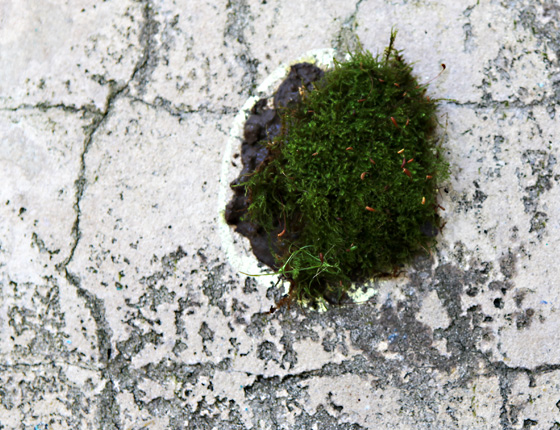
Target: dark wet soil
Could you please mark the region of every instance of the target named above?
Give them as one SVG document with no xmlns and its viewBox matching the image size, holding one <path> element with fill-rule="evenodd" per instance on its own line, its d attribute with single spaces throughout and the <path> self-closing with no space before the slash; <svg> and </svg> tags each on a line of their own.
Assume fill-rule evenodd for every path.
<svg viewBox="0 0 560 430">
<path fill-rule="evenodd" d="M 243 167 L 239 176 L 230 184 L 235 194 L 226 207 L 225 218 L 228 224 L 236 226 L 235 230 L 250 240 L 253 252 L 257 259 L 275 270 L 278 269 L 273 253 L 278 252 L 279 242 L 277 234 L 283 230 L 282 220 L 278 225 L 277 230 L 268 233 L 261 227 L 248 220 L 247 209 L 250 203 L 249 198 L 246 194 L 246 187 L 239 185 L 246 180 L 246 176 L 252 173 L 269 155 L 268 149 L 262 144 L 272 140 L 280 133 L 281 123 L 278 110 L 301 101 L 299 88 L 303 85 L 310 91 L 313 82 L 323 77 L 324 73 L 320 68 L 308 63 L 300 63 L 292 66 L 289 74 L 273 95 L 273 108 L 268 107 L 268 99 L 261 99 L 252 108 L 244 126 L 244 134 L 241 149 L 241 159 Z"/>
</svg>

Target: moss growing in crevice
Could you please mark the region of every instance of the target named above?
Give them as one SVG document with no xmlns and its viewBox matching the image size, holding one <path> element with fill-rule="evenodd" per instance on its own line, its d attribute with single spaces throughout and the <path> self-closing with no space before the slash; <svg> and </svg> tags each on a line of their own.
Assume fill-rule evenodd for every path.
<svg viewBox="0 0 560 430">
<path fill-rule="evenodd" d="M 437 101 L 426 96 L 426 85 L 419 84 L 412 74 L 412 69 L 394 47 L 395 33 L 391 34 L 390 44 L 382 57 L 375 57 L 363 49 L 353 53 L 347 62 L 339 62 L 309 89 L 302 85 L 300 89 L 301 101 L 278 108 L 281 123 L 279 135 L 272 140 L 261 142 L 267 149 L 267 157 L 245 181 L 249 205 L 248 214 L 250 221 L 275 237 L 274 244 L 275 266 L 292 283 L 291 298 L 313 301 L 321 297 L 342 295 L 351 282 L 391 272 L 409 261 L 414 254 L 433 246 L 435 233 L 440 224 L 437 212 L 437 182 L 447 178 L 448 168 L 435 139 Z"/>
</svg>

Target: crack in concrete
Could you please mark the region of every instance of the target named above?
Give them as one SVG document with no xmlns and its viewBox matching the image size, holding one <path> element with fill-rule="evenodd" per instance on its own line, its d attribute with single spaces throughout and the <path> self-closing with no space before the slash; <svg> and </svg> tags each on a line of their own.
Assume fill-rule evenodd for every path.
<svg viewBox="0 0 560 430">
<path fill-rule="evenodd" d="M 229 0 L 226 9 L 228 11 L 226 25 L 224 31 L 224 44 L 228 46 L 227 40 L 238 43 L 241 51 L 234 56 L 245 72 L 238 87 L 243 88 L 242 92 L 252 94 L 257 85 L 258 67 L 260 63 L 251 53 L 250 43 L 247 40 L 245 32 L 249 27 L 251 20 L 250 7 L 245 0 Z"/>
<path fill-rule="evenodd" d="M 78 296 L 82 297 L 96 324 L 97 346 L 99 357 L 101 377 L 107 381 L 104 390 L 99 396 L 101 403 L 98 409 L 98 421 L 101 428 L 120 428 L 120 409 L 117 399 L 117 393 L 113 379 L 115 362 L 111 360 L 112 350 L 111 345 L 112 331 L 106 318 L 104 305 L 103 301 L 82 287 L 79 276 L 71 272 L 68 267 L 73 258 L 81 238 L 80 222 L 82 217 L 81 205 L 87 183 L 86 174 L 87 167 L 86 158 L 96 133 L 108 119 L 117 100 L 128 93 L 131 83 L 138 80 L 138 89 L 142 91 L 151 72 L 157 63 L 155 56 L 155 36 L 158 30 L 158 25 L 154 18 L 151 1 L 147 0 L 144 3 L 144 21 L 140 35 L 140 43 L 144 48 L 141 56 L 134 68 L 130 78 L 125 84 L 119 84 L 113 80 L 107 80 L 109 91 L 103 111 L 94 111 L 94 117 L 91 123 L 84 128 L 85 136 L 83 147 L 80 156 L 80 167 L 78 177 L 75 182 L 75 200 L 73 206 L 75 213 L 75 219 L 72 227 L 71 234 L 73 241 L 69 254 L 56 268 L 59 272 L 63 273 L 70 285 L 76 288 Z M 43 109 L 56 108 L 71 112 L 78 112 L 82 109 L 60 105 L 38 104 L 36 108 Z"/>
<path fill-rule="evenodd" d="M 129 80 L 125 84 L 119 85 L 115 80 L 108 80 L 109 91 L 103 111 L 98 113 L 90 125 L 86 127 L 86 133 L 83 150 L 80 155 L 80 169 L 78 178 L 75 182 L 76 189 L 74 207 L 76 214 L 76 218 L 71 232 L 74 242 L 72 246 L 68 257 L 59 265 L 58 269 L 68 272 L 67 267 L 72 260 L 80 238 L 81 234 L 79 227 L 81 215 L 80 203 L 83 196 L 86 183 L 86 165 L 85 158 L 93 140 L 95 134 L 106 120 L 110 114 L 111 110 L 119 96 L 127 93 L 132 82 L 139 76 L 141 80 L 146 78 L 148 72 L 144 72 L 152 63 L 150 56 L 153 50 L 154 37 L 158 28 L 154 23 L 151 1 L 145 1 L 144 13 L 145 21 L 141 31 L 140 42 L 144 47 L 141 57 L 135 66 Z"/>
<path fill-rule="evenodd" d="M 0 364 L 0 372 L 8 371 L 10 372 L 22 370 L 27 371 L 37 369 L 46 369 L 54 367 L 60 368 L 69 367 L 77 368 L 88 371 L 98 371 L 97 367 L 80 364 L 67 361 L 52 360 L 46 363 L 19 363 L 19 362 L 8 364 Z"/>
<path fill-rule="evenodd" d="M 553 97 L 544 97 L 538 100 L 535 100 L 529 103 L 523 103 L 518 99 L 510 101 L 509 100 L 501 101 L 491 99 L 487 97 L 486 99 L 481 102 L 473 102 L 469 101 L 463 102 L 453 99 L 440 99 L 439 103 L 444 104 L 462 107 L 471 107 L 477 109 L 486 109 L 501 108 L 505 110 L 523 110 L 532 109 L 536 107 L 546 107 L 557 102 Z"/>
<path fill-rule="evenodd" d="M 202 105 L 196 108 L 191 109 L 187 109 L 176 106 L 170 101 L 162 97 L 156 97 L 153 102 L 149 102 L 141 98 L 129 96 L 130 100 L 134 102 L 140 103 L 155 110 L 163 110 L 172 116 L 182 119 L 189 116 L 197 114 L 204 114 L 218 116 L 222 116 L 226 115 L 230 116 L 235 115 L 239 112 L 239 108 L 226 107 L 226 106 L 219 110 L 215 110 L 211 109 L 207 106 Z"/>
<path fill-rule="evenodd" d="M 144 48 L 140 58 L 136 65 L 129 82 L 136 80 L 138 92 L 143 95 L 149 78 L 159 61 L 156 46 L 157 44 L 154 36 L 159 32 L 159 23 L 155 19 L 155 15 L 151 0 L 145 0 L 143 14 L 144 22 L 140 34 L 140 45 Z"/>
<path fill-rule="evenodd" d="M 502 399 L 502 403 L 500 407 L 500 423 L 502 427 L 502 430 L 508 430 L 511 428 L 510 423 L 508 409 L 508 405 L 510 389 L 510 382 L 507 373 L 503 372 L 498 372 L 499 384 L 499 389 L 500 395 Z"/>
<path fill-rule="evenodd" d="M 159 25 L 154 18 L 154 12 L 150 1 L 146 1 L 144 9 L 144 25 L 141 32 L 140 41 L 144 48 L 129 80 L 123 85 L 119 85 L 114 81 L 108 81 L 110 91 L 103 110 L 57 104 L 22 105 L 15 108 L 2 108 L 1 111 L 15 111 L 19 109 L 37 109 L 43 111 L 59 109 L 69 113 L 86 113 L 94 115 L 92 122 L 87 126 L 83 148 L 80 157 L 80 169 L 78 178 L 75 182 L 76 189 L 74 207 L 76 216 L 72 231 L 73 242 L 69 255 L 57 268 L 64 273 L 68 282 L 76 288 L 79 296 L 83 298 L 92 314 L 97 327 L 98 349 L 100 358 L 101 376 L 108 382 L 100 396 L 99 423 L 104 428 L 119 428 L 120 412 L 116 396 L 116 386 L 120 380 L 114 374 L 130 364 L 123 355 L 120 360 L 112 360 L 112 350 L 111 345 L 112 331 L 107 321 L 103 301 L 81 286 L 80 278 L 69 271 L 68 267 L 73 258 L 81 237 L 80 222 L 82 214 L 80 205 L 87 185 L 86 174 L 86 157 L 96 133 L 107 120 L 118 98 L 126 97 L 155 109 L 163 109 L 171 115 L 181 117 L 202 112 L 215 115 L 230 114 L 226 107 L 221 112 L 208 109 L 185 110 L 172 105 L 169 101 L 159 97 L 152 103 L 128 95 L 129 86 L 135 81 L 140 94 L 144 92 L 151 73 L 157 65 L 157 54 L 154 37 L 158 30 Z M 534 375 L 560 370 L 560 365 L 542 365 L 534 369 L 518 367 L 512 368 L 501 362 L 490 362 L 488 356 L 476 348 L 476 342 L 464 342 L 462 338 L 458 338 L 459 352 L 459 360 L 464 360 L 467 355 L 478 356 L 487 362 L 490 376 L 498 376 L 502 402 L 500 410 L 500 423 L 503 429 L 511 428 L 510 414 L 508 408 L 509 396 L 511 388 L 511 378 L 523 373 L 534 379 Z M 258 385 L 271 382 L 278 386 L 315 377 L 320 377 L 351 373 L 356 375 L 356 370 L 348 366 L 354 360 L 348 360 L 338 364 L 324 364 L 321 368 L 278 376 L 267 376 L 263 374 L 229 370 L 233 372 L 240 372 L 257 377 L 253 383 L 246 386 L 247 391 Z M 227 7 L 232 9 L 231 35 L 227 29 L 224 37 L 234 37 L 233 33 L 240 33 L 242 37 L 236 39 L 241 45 L 242 56 L 238 58 L 244 66 L 246 72 L 243 78 L 255 83 L 258 62 L 250 56 L 250 46 L 243 36 L 247 26 L 245 22 L 249 13 L 249 8 L 244 0 L 229 3 Z M 469 102 L 462 103 L 452 100 L 442 101 L 452 105 L 485 109 L 498 106 L 509 109 L 525 109 L 547 103 L 549 98 L 524 104 L 517 100 L 510 102 L 495 101 L 490 98 L 481 103 Z M 355 12 L 341 25 L 341 31 L 349 30 L 352 34 L 357 25 L 356 18 L 360 4 L 363 0 L 359 0 L 355 6 Z M 456 314 L 447 331 L 446 339 L 450 340 L 450 333 L 463 327 L 461 318 Z M 227 359 L 219 363 L 199 363 L 200 365 L 215 370 L 229 365 Z M 15 364 L 10 366 L 0 365 L 0 370 L 14 369 L 21 364 Z M 467 372 L 467 381 L 481 375 L 471 372 Z M 138 405 L 149 403 L 138 399 L 135 392 L 134 397 Z M 372 369 L 363 372 L 375 375 Z M 372 361 L 368 364 L 373 368 L 376 363 Z M 40 239 L 36 238 L 37 246 L 41 245 Z"/>
<path fill-rule="evenodd" d="M 361 360 L 360 356 L 355 356 L 348 360 L 344 360 L 339 363 L 325 363 L 320 368 L 285 374 L 286 375 L 269 375 L 259 372 L 253 372 L 242 370 L 228 370 L 228 372 L 245 374 L 256 378 L 254 382 L 245 386 L 245 388 L 249 389 L 255 384 L 261 383 L 267 381 L 278 381 L 278 384 L 283 384 L 290 381 L 303 381 L 315 377 L 330 377 L 351 374 L 356 375 L 355 370 L 351 367 L 357 363 L 355 362 Z"/>
<path fill-rule="evenodd" d="M 13 107 L 6 107 L 0 108 L 0 111 L 11 112 L 17 112 L 23 110 L 38 110 L 42 112 L 46 112 L 50 110 L 61 110 L 68 113 L 72 113 L 77 114 L 77 113 L 97 115 L 102 115 L 102 112 L 98 109 L 92 106 L 83 106 L 67 105 L 63 103 L 53 104 L 45 102 L 41 102 L 36 104 L 21 104 L 17 106 Z"/>
<path fill-rule="evenodd" d="M 342 23 L 339 30 L 331 44 L 331 45 L 339 55 L 343 56 L 348 52 L 356 51 L 360 44 L 358 37 L 356 34 L 356 30 L 358 26 L 357 19 L 357 14 L 358 16 L 360 6 L 363 0 L 359 0 L 355 3 L 354 11 Z"/>
</svg>

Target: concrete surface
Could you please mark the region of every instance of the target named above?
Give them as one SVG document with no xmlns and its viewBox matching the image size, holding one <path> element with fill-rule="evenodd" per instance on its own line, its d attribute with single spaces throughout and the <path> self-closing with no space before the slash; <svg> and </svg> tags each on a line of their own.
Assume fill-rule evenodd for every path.
<svg viewBox="0 0 560 430">
<path fill-rule="evenodd" d="M 559 196 L 560 6 L 555 0 L 339 1 L 264 0 L 196 1 L 89 1 L 3 0 L 0 5 L 0 428 L 14 429 L 560 429 Z M 397 44 L 423 81 L 435 76 L 444 62 L 449 69 L 431 85 L 430 96 L 446 98 L 441 109 L 442 135 L 454 173 L 441 192 L 447 225 L 434 255 L 418 259 L 400 279 L 377 282 L 377 295 L 365 303 L 317 312 L 290 306 L 270 315 L 266 313 L 282 293 L 269 277 L 247 278 L 226 254 L 218 197 L 224 150 L 240 108 L 273 71 L 313 49 L 336 48 L 341 55 L 359 39 L 368 50 L 381 51 L 393 25 L 399 29 Z"/>
</svg>

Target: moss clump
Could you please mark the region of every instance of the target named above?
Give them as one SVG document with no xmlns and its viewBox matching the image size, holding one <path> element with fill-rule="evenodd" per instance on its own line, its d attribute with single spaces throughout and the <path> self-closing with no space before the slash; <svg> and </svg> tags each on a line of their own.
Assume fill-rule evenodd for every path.
<svg viewBox="0 0 560 430">
<path fill-rule="evenodd" d="M 314 300 L 332 293 L 341 294 L 353 281 L 390 272 L 407 261 L 421 249 L 428 250 L 434 243 L 434 231 L 439 225 L 436 182 L 446 177 L 448 168 L 435 143 L 436 113 L 437 101 L 426 96 L 426 85 L 419 84 L 412 74 L 412 69 L 393 46 L 396 33 L 392 33 L 390 43 L 383 56 L 379 57 L 361 49 L 346 62 L 338 63 L 308 92 L 301 86 L 302 102 L 282 108 L 280 112 L 282 123 L 280 135 L 272 141 L 263 144 L 268 146 L 269 156 L 246 182 L 250 204 L 249 215 L 251 220 L 279 239 L 275 247 L 279 249 L 275 254 L 280 272 L 292 282 L 291 297 L 300 300 Z"/>
</svg>

